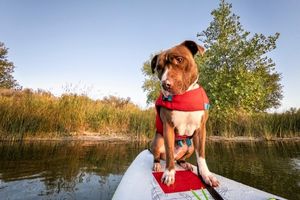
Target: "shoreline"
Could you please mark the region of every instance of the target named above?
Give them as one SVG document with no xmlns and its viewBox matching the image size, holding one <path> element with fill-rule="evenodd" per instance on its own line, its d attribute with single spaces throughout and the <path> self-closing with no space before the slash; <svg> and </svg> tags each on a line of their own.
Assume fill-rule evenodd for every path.
<svg viewBox="0 0 300 200">
<path fill-rule="evenodd" d="M 227 142 L 270 142 L 275 141 L 273 142 L 280 141 L 293 141 L 300 142 L 300 137 L 295 137 L 277 138 L 272 138 L 268 139 L 263 137 L 257 137 L 239 136 L 234 137 L 216 136 L 208 136 L 207 139 L 207 141 L 220 142 L 224 141 Z"/>
<path fill-rule="evenodd" d="M 33 137 L 26 136 L 22 139 L 22 141 L 74 141 L 109 142 L 132 142 L 130 141 L 139 142 L 149 142 L 153 139 L 152 138 L 148 138 L 144 136 L 140 137 L 136 137 L 131 135 L 125 134 L 112 134 L 106 135 L 92 134 L 88 134 L 84 133 L 86 134 L 72 134 L 68 136 L 57 136 L 57 135 L 53 137 L 41 137 L 37 136 Z M 299 137 L 273 138 L 256 137 L 240 136 L 233 137 L 217 136 L 207 136 L 207 137 L 206 141 L 211 142 L 282 142 L 300 142 L 300 135 Z M 20 138 L 15 138 L 3 137 L 2 139 L 0 135 L 0 141 L 21 141 L 21 140 Z"/>
</svg>

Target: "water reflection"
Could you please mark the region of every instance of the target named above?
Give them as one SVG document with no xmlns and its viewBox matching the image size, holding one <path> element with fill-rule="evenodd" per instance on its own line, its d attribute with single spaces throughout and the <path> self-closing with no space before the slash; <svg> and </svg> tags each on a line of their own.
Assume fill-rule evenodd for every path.
<svg viewBox="0 0 300 200">
<path fill-rule="evenodd" d="M 105 142 L 97 143 L 83 141 L 85 142 L 47 142 L 15 143 L 2 143 L 0 146 L 0 177 L 1 181 L 0 192 L 0 200 L 8 197 L 11 199 L 38 199 L 45 196 L 52 199 L 110 199 L 117 186 L 121 179 L 122 175 L 137 154 L 145 148 L 148 144 L 130 143 L 113 143 Z"/>
<path fill-rule="evenodd" d="M 261 142 L 257 143 L 208 143 L 208 164 L 212 171 L 216 172 L 219 174 L 266 191 L 280 195 L 290 199 L 300 199 L 300 188 L 298 184 L 300 180 L 300 170 L 291 165 L 291 160 L 300 158 L 300 143 L 295 143 L 291 142 L 287 143 L 281 142 L 275 142 L 266 143 Z"/>
<path fill-rule="evenodd" d="M 111 199 L 112 195 L 121 179 L 124 172 L 139 152 L 148 147 L 148 144 L 132 143 L 96 142 L 81 141 L 75 142 L 52 142 L 0 143 L 0 199 L 107 199 Z M 231 143 L 209 142 L 207 145 L 207 161 L 211 170 L 219 174 L 227 177 L 264 190 L 273 193 L 283 196 L 290 199 L 300 199 L 300 170 L 299 166 L 300 154 L 300 143 L 295 143 L 291 142 L 287 143 L 280 142 L 272 143 Z M 195 163 L 195 159 L 191 159 L 191 162 Z"/>
</svg>

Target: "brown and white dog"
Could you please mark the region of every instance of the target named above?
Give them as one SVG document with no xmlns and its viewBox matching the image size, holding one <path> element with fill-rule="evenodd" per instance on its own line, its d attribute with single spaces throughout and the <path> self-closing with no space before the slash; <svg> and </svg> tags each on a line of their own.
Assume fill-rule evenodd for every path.
<svg viewBox="0 0 300 200">
<path fill-rule="evenodd" d="M 166 168 L 162 177 L 162 182 L 168 185 L 175 183 L 175 167 L 174 160 L 182 161 L 191 155 L 195 148 L 198 167 L 201 175 L 206 183 L 214 187 L 219 185 L 218 181 L 208 169 L 205 158 L 206 123 L 208 116 L 208 110 L 192 111 L 184 111 L 172 110 L 162 107 L 161 106 L 158 113 L 161 119 L 163 126 L 163 134 L 156 133 L 151 146 L 151 150 L 154 156 L 154 161 L 153 170 L 158 172 L 161 168 L 159 161 L 161 159 L 166 159 Z M 199 52 L 202 56 L 204 52 L 204 48 L 191 41 L 184 41 L 184 42 L 170 49 L 164 51 L 154 57 L 151 62 L 151 67 L 154 74 L 156 71 L 161 83 L 162 93 L 165 97 L 181 94 L 200 87 L 197 83 L 198 77 L 198 69 L 194 59 L 195 54 Z M 192 136 L 193 145 L 188 147 L 186 144 L 180 147 L 175 145 L 175 129 L 178 135 Z M 189 170 L 191 165 L 185 163 L 184 167 Z"/>
</svg>

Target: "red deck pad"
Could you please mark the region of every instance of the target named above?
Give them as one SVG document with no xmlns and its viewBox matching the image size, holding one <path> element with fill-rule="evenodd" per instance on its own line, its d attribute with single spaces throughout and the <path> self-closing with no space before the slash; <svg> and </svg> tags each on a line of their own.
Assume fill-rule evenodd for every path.
<svg viewBox="0 0 300 200">
<path fill-rule="evenodd" d="M 175 178 L 175 183 L 172 185 L 168 186 L 161 182 L 161 178 L 163 174 L 163 172 L 152 172 L 153 175 L 159 184 L 164 193 L 171 193 L 188 191 L 193 190 L 197 190 L 203 188 L 205 188 L 205 186 L 197 176 L 197 175 L 190 171 L 176 171 Z"/>
</svg>

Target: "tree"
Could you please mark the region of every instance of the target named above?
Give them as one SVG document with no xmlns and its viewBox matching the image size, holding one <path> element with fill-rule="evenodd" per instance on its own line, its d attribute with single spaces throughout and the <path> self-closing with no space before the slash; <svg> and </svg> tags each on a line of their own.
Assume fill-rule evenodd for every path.
<svg viewBox="0 0 300 200">
<path fill-rule="evenodd" d="M 220 1 L 219 8 L 212 11 L 213 20 L 206 30 L 197 35 L 204 45 L 207 50 L 203 56 L 195 57 L 197 62 L 200 74 L 199 83 L 205 88 L 210 100 L 212 107 L 213 115 L 224 119 L 230 116 L 234 116 L 238 113 L 244 113 L 249 114 L 259 111 L 265 111 L 270 108 L 279 106 L 282 98 L 282 87 L 280 83 L 281 75 L 275 71 L 275 63 L 266 54 L 276 48 L 276 41 L 279 37 L 279 33 L 267 37 L 262 34 L 255 34 L 251 37 L 249 32 L 243 29 L 238 16 L 231 12 L 232 5 L 227 3 L 223 0 Z M 147 92 L 147 103 L 154 102 L 159 94 L 160 87 L 157 77 L 152 74 L 150 64 L 151 59 L 145 62 L 142 70 L 146 78 L 142 88 Z"/>
<path fill-rule="evenodd" d="M 13 77 L 12 74 L 14 71 L 14 66 L 13 62 L 8 61 L 7 56 L 8 52 L 8 48 L 5 47 L 4 43 L 0 42 L 0 88 L 4 88 L 9 89 L 16 88 L 18 85 L 16 81 Z"/>
<path fill-rule="evenodd" d="M 262 34 L 255 34 L 251 37 L 249 32 L 243 29 L 238 16 L 231 12 L 232 5 L 225 2 L 225 0 L 221 0 L 218 8 L 212 11 L 213 20 L 207 29 L 198 35 L 207 50 L 205 54 L 201 59 L 197 58 L 197 62 L 200 72 L 200 82 L 205 88 L 212 103 L 213 109 L 218 113 L 228 114 L 237 111 L 242 111 L 246 113 L 250 113 L 258 111 L 265 111 L 270 108 L 279 106 L 282 98 L 282 87 L 280 83 L 281 75 L 275 71 L 275 64 L 266 54 L 276 48 L 276 41 L 279 37 L 279 33 L 267 37 Z"/>
<path fill-rule="evenodd" d="M 146 77 L 142 87 L 143 89 L 147 94 L 147 104 L 153 103 L 157 98 L 160 92 L 160 84 L 157 75 L 152 73 L 151 65 L 151 61 L 154 56 L 152 55 L 149 60 L 145 62 L 142 68 L 142 71 L 145 77 Z"/>
</svg>

